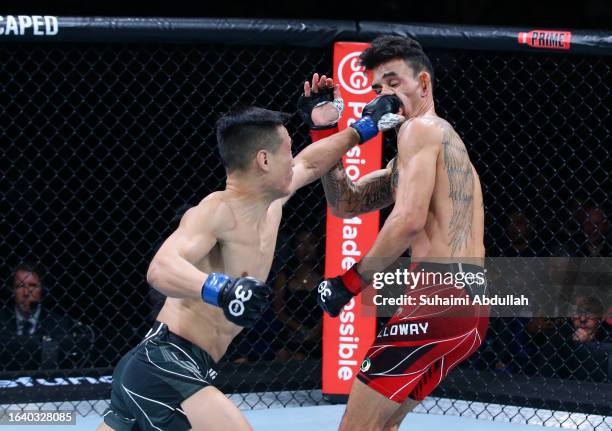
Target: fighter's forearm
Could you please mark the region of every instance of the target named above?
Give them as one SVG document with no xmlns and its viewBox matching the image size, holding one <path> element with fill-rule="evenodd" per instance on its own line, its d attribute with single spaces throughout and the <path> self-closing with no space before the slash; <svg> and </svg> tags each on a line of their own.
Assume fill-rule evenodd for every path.
<svg viewBox="0 0 612 431">
<path fill-rule="evenodd" d="M 394 202 L 393 189 L 397 182 L 395 169 L 392 161 L 386 168 L 372 172 L 362 177 L 355 183 L 348 176 L 341 162 L 321 178 L 328 204 L 335 215 L 344 218 L 351 217 L 387 207 Z"/>
<path fill-rule="evenodd" d="M 387 219 L 383 227 L 379 233 L 373 246 L 359 264 L 357 270 L 364 278 L 371 279 L 374 273 L 383 271 L 403 254 L 412 244 L 418 232 L 416 229 L 412 229 L 409 221 L 397 216 L 391 214 Z"/>
<path fill-rule="evenodd" d="M 348 176 L 343 166 L 342 160 L 321 178 L 322 183 L 327 203 L 335 214 L 341 216 L 349 212 L 350 203 L 355 201 L 356 190 L 356 186 Z"/>
<path fill-rule="evenodd" d="M 300 152 L 296 161 L 303 164 L 308 173 L 308 182 L 314 181 L 328 172 L 342 157 L 348 150 L 359 143 L 359 135 L 352 127 L 313 143 Z"/>
</svg>

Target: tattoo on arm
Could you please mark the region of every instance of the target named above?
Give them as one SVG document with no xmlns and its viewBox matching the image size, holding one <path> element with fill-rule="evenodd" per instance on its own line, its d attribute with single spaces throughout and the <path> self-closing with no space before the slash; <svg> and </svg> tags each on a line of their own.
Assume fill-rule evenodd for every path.
<svg viewBox="0 0 612 431">
<path fill-rule="evenodd" d="M 397 168 L 397 157 L 395 157 L 389 162 L 390 163 L 386 166 L 391 167 L 391 184 L 392 190 L 396 188 L 397 188 L 399 180 L 399 172 Z"/>
<path fill-rule="evenodd" d="M 394 159 L 387 167 L 387 169 L 371 174 L 359 180 L 355 183 L 349 178 L 341 162 L 322 178 L 322 182 L 328 204 L 344 213 L 355 214 L 361 214 L 386 207 L 394 203 L 393 189 L 397 184 L 398 175 Z M 391 170 L 389 171 L 389 165 L 391 165 Z"/>
<path fill-rule="evenodd" d="M 391 205 L 394 201 L 393 193 L 391 185 L 393 180 L 388 176 L 383 177 L 379 177 L 362 185 L 359 189 L 362 199 L 359 199 L 355 202 L 356 212 L 360 213 L 365 213 Z"/>
<path fill-rule="evenodd" d="M 330 206 L 335 207 L 340 203 L 343 198 L 343 195 L 350 194 L 355 185 L 349 180 L 344 171 L 342 162 L 340 162 L 321 178 L 327 202 Z"/>
<path fill-rule="evenodd" d="M 467 151 L 461 139 L 454 130 L 449 127 L 444 127 L 443 149 L 444 153 L 444 164 L 448 177 L 450 189 L 449 196 L 452 202 L 452 214 L 449 226 L 451 256 L 466 246 L 471 233 L 473 210 L 473 198 L 474 180 L 471 165 Z"/>
</svg>

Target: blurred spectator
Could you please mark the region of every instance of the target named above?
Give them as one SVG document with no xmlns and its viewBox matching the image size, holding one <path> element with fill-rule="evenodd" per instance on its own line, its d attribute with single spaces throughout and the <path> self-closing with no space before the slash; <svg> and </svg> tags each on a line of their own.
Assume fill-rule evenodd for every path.
<svg viewBox="0 0 612 431">
<path fill-rule="evenodd" d="M 14 331 L 16 335 L 33 335 L 40 327 L 39 323 L 41 310 L 42 286 L 39 272 L 33 265 L 24 264 L 18 266 L 13 276 L 12 287 L 12 292 L 14 300 L 14 313 L 10 313 L 14 324 Z M 12 331 L 9 326 L 8 331 Z"/>
<path fill-rule="evenodd" d="M 41 271 L 34 265 L 22 262 L 14 271 L 11 282 L 11 292 L 14 300 L 12 304 L 0 310 L 0 357 L 2 370 L 49 369 L 83 367 L 90 354 L 94 341 L 94 336 L 91 328 L 67 316 L 63 316 L 47 309 L 42 302 L 45 289 L 43 284 Z"/>
<path fill-rule="evenodd" d="M 579 295 L 574 298 L 574 310 L 571 317 L 556 325 L 530 334 L 530 340 L 528 344 L 529 360 L 521 366 L 527 374 L 592 381 L 605 381 L 608 377 L 607 353 L 599 347 L 604 338 L 604 333 L 602 329 L 603 313 L 603 307 L 598 298 Z"/>
<path fill-rule="evenodd" d="M 497 335 L 490 340 L 488 350 L 483 352 L 483 360 L 487 362 L 478 366 L 507 372 L 547 377 L 568 378 L 595 381 L 605 381 L 607 377 L 607 354 L 598 341 L 605 341 L 605 332 L 602 327 L 603 308 L 597 299 L 579 294 L 574 297 L 573 305 L 567 310 L 571 317 L 551 316 L 539 316 L 529 320 L 522 318 L 503 318 L 491 319 L 490 329 Z"/>
<path fill-rule="evenodd" d="M 575 301 L 575 310 L 572 314 L 573 333 L 572 338 L 573 341 L 582 343 L 587 342 L 602 341 L 604 337 L 602 324 L 604 315 L 604 310 L 600 301 L 594 297 L 588 297 Z"/>
<path fill-rule="evenodd" d="M 506 236 L 509 243 L 503 248 L 502 256 L 507 257 L 520 257 L 539 256 L 542 250 L 542 245 L 540 241 L 534 234 L 534 229 L 532 223 L 525 213 L 517 210 L 514 210 L 509 213 L 506 228 Z"/>
<path fill-rule="evenodd" d="M 579 251 L 579 255 L 589 257 L 609 257 L 611 250 L 609 236 L 609 225 L 607 216 L 603 209 L 595 205 L 586 203 L 576 213 L 576 219 L 580 226 L 580 233 L 578 237 Z"/>
<path fill-rule="evenodd" d="M 322 278 L 323 274 L 320 263 L 322 255 L 317 251 L 317 236 L 311 232 L 304 230 L 299 230 L 293 238 L 294 257 L 284 271 L 279 273 L 274 282 L 275 295 L 274 309 L 278 318 L 284 325 L 277 341 L 279 348 L 277 354 L 280 360 L 301 359 L 308 357 L 314 357 L 319 358 L 321 354 L 322 312 L 317 305 L 316 296 L 314 290 Z"/>
<path fill-rule="evenodd" d="M 610 305 L 607 310 L 606 315 L 604 316 L 602 325 L 603 333 L 604 338 L 603 341 L 608 343 L 612 343 L 612 305 Z"/>
</svg>

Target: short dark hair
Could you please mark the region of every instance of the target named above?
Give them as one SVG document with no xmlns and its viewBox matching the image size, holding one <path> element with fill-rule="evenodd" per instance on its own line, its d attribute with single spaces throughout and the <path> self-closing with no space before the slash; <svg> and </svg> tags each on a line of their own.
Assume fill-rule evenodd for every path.
<svg viewBox="0 0 612 431">
<path fill-rule="evenodd" d="M 604 314 L 604 308 L 601 302 L 598 298 L 593 296 L 588 296 L 584 301 L 583 305 L 577 309 L 578 313 L 582 312 L 586 312 L 594 314 L 597 318 L 601 319 Z"/>
<path fill-rule="evenodd" d="M 264 149 L 274 152 L 282 142 L 277 128 L 287 120 L 288 114 L 257 107 L 247 107 L 226 114 L 217 121 L 216 128 L 217 143 L 220 156 L 227 171 L 242 170 L 246 169 L 257 152 Z"/>
<path fill-rule="evenodd" d="M 14 285 L 15 277 L 20 271 L 32 274 L 36 274 L 41 284 L 42 284 L 42 271 L 39 265 L 34 264 L 36 263 L 26 261 L 19 263 L 12 273 L 11 282 L 11 287 L 15 286 Z"/>
<path fill-rule="evenodd" d="M 414 71 L 415 76 L 423 70 L 427 71 L 430 75 L 433 84 L 434 78 L 434 73 L 432 64 L 420 45 L 416 40 L 406 37 L 388 35 L 375 38 L 367 49 L 363 51 L 360 57 L 361 64 L 368 70 L 373 69 L 383 63 L 396 59 L 403 59 Z"/>
</svg>

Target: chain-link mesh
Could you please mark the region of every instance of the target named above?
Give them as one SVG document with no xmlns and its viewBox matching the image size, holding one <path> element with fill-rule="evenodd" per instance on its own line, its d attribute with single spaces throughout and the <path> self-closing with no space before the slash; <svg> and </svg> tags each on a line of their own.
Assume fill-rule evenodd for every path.
<svg viewBox="0 0 612 431">
<path fill-rule="evenodd" d="M 214 124 L 220 114 L 240 105 L 255 105 L 293 113 L 302 81 L 314 72 L 331 73 L 331 47 L 321 49 L 212 47 L 199 45 L 11 44 L 0 46 L 0 135 L 2 143 L 2 267 L 7 281 L 3 290 L 1 364 L 5 387 L 2 404 L 108 398 L 111 367 L 150 329 L 163 298 L 148 287 L 144 274 L 157 247 L 175 228 L 182 213 L 212 191 L 224 187 L 224 173 L 215 150 Z M 482 180 L 486 210 L 486 247 L 491 256 L 610 256 L 606 218 L 609 213 L 610 165 L 608 154 L 610 127 L 610 59 L 578 56 L 432 51 L 438 113 L 452 123 L 465 141 Z M 257 326 L 238 335 L 222 362 L 218 386 L 227 393 L 256 393 L 235 398 L 241 407 L 260 407 L 279 400 L 284 404 L 321 403 L 321 315 L 311 291 L 323 273 L 325 203 L 321 186 L 317 183 L 300 191 L 286 206 L 270 281 L 275 287 L 276 299 Z M 485 343 L 434 395 L 468 400 L 466 404 L 431 402 L 422 408 L 478 416 L 505 416 L 514 421 L 531 422 L 534 409 L 493 407 L 498 403 L 608 415 L 592 400 L 575 397 L 569 386 L 609 384 L 611 376 L 602 314 L 600 332 L 594 342 L 604 352 L 598 357 L 571 344 L 572 320 L 542 321 L 519 318 L 493 318 Z M 40 309 L 34 329 L 15 318 L 16 287 L 14 272 L 22 261 L 39 265 L 41 306 L 32 301 L 33 316 Z M 307 143 L 307 132 L 295 114 L 288 123 L 296 151 Z M 555 403 L 555 390 L 535 405 L 526 392 L 553 387 L 566 402 Z M 564 421 L 575 427 L 601 425 L 588 416 L 580 423 Z M 488 380 L 469 373 L 489 370 L 495 378 Z M 385 158 L 394 156 L 394 144 L 385 144 Z"/>
</svg>

